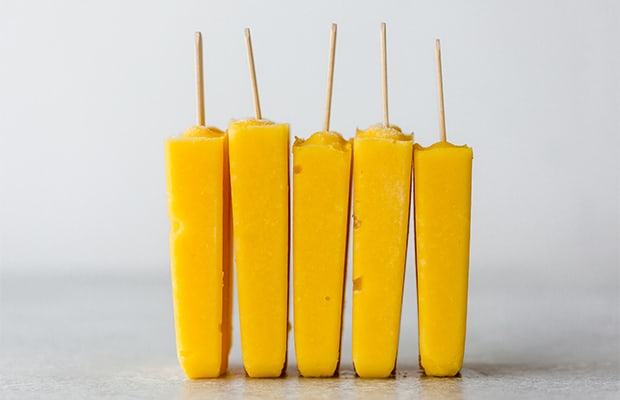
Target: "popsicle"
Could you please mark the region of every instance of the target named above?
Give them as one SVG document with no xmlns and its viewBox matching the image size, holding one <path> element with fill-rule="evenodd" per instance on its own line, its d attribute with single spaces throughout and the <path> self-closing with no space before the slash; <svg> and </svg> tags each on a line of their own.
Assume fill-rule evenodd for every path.
<svg viewBox="0 0 620 400">
<path fill-rule="evenodd" d="M 440 45 L 437 39 L 436 47 L 440 113 L 440 141 L 426 148 L 416 144 L 414 148 L 414 179 L 416 256 L 420 365 L 428 376 L 455 376 L 461 370 L 464 354 L 466 326 L 470 236 L 471 177 L 473 150 L 466 146 L 457 146 L 446 141 Z"/>
<path fill-rule="evenodd" d="M 256 119 L 233 121 L 228 128 L 234 238 L 243 365 L 249 377 L 280 377 L 285 371 L 287 356 L 288 324 L 288 277 L 289 243 L 289 128 L 287 124 L 275 124 L 261 118 L 249 30 L 245 31 L 255 96 Z"/>
<path fill-rule="evenodd" d="M 339 134 L 329 130 L 330 111 L 336 35 L 336 25 L 332 24 L 325 119 L 322 131 L 314 133 L 307 141 L 297 138 L 293 146 L 293 264 L 294 286 L 294 331 L 297 368 L 303 377 L 331 377 L 337 372 L 340 356 L 344 279 L 346 269 L 352 148 L 350 143 Z"/>
<path fill-rule="evenodd" d="M 385 24 L 382 24 L 383 93 L 384 115 L 383 125 L 372 126 L 367 130 L 358 130 L 354 142 L 353 181 L 354 194 L 353 263 L 353 285 L 352 352 L 355 371 L 360 377 L 375 378 L 389 377 L 395 370 L 398 345 L 404 276 L 407 250 L 411 183 L 412 151 L 412 136 L 403 134 L 399 128 L 389 125 L 387 107 L 387 88 L 385 38 Z"/>
<path fill-rule="evenodd" d="M 197 32 L 196 38 L 198 105 L 198 125 L 190 128 L 179 136 L 165 140 L 165 156 L 169 219 L 171 223 L 170 241 L 171 272 L 177 353 L 181 365 L 188 378 L 214 378 L 226 373 L 231 342 L 231 265 L 232 259 L 230 201 L 226 134 L 216 128 L 204 126 L 204 103 L 202 91 L 202 36 Z"/>
</svg>

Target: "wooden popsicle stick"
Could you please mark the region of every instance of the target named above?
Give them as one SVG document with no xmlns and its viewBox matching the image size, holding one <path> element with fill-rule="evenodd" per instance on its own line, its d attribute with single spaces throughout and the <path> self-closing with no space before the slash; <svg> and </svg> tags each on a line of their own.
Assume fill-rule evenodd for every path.
<svg viewBox="0 0 620 400">
<path fill-rule="evenodd" d="M 388 91 L 387 68 L 387 60 L 386 37 L 386 23 L 382 21 L 381 26 L 381 58 L 382 66 L 381 64 L 382 80 L 383 109 L 383 123 L 384 127 L 389 127 L 388 106 Z"/>
<path fill-rule="evenodd" d="M 436 39 L 435 42 L 436 67 L 439 109 L 440 131 L 440 139 L 442 142 L 446 142 L 446 127 L 445 120 L 444 97 L 443 88 L 442 65 L 441 56 L 440 39 Z"/>
<path fill-rule="evenodd" d="M 337 35 L 337 25 L 334 23 L 332 23 L 331 27 L 330 50 L 328 67 L 327 90 L 325 108 L 325 114 L 323 128 L 324 131 L 329 131 L 330 123 L 331 107 L 333 87 L 334 68 L 335 62 L 336 37 Z"/>
<path fill-rule="evenodd" d="M 255 116 L 257 120 L 262 119 L 261 112 L 258 90 L 257 80 L 256 76 L 252 45 L 251 38 L 250 29 L 246 27 L 244 31 L 245 33 L 246 45 L 248 61 L 250 71 L 252 88 L 254 100 Z"/>
<path fill-rule="evenodd" d="M 195 52 L 196 96 L 196 121 L 198 126 L 204 126 L 205 124 L 204 92 L 203 69 L 203 48 L 201 32 L 195 32 Z"/>
</svg>

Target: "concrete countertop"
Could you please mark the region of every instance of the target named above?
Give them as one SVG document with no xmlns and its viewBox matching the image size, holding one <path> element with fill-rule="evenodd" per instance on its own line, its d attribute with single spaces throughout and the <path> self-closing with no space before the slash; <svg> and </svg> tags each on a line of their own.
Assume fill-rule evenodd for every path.
<svg viewBox="0 0 620 400">
<path fill-rule="evenodd" d="M 405 293 L 397 376 L 391 379 L 367 380 L 355 377 L 350 362 L 350 323 L 345 319 L 340 377 L 331 379 L 307 379 L 299 378 L 295 367 L 292 334 L 290 340 L 288 373 L 286 379 L 246 379 L 242 369 L 237 328 L 231 358 L 232 366 L 227 378 L 189 382 L 183 375 L 175 356 L 170 284 L 166 269 L 160 270 L 140 273 L 28 272 L 4 271 L 0 273 L 0 399 L 141 398 L 309 398 L 457 398 L 495 399 L 500 398 L 618 398 L 620 387 L 619 303 L 617 282 L 563 286 L 561 282 L 543 284 L 526 276 L 475 275 L 470 290 L 467 348 L 464 368 L 460 378 L 442 379 L 424 377 L 417 365 L 417 328 L 415 318 L 415 294 Z M 238 327 L 237 314 L 233 324 Z"/>
</svg>

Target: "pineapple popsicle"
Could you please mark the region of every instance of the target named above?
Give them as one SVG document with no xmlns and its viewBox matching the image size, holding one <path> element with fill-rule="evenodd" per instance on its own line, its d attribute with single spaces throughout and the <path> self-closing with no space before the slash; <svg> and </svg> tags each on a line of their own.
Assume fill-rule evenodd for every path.
<svg viewBox="0 0 620 400">
<path fill-rule="evenodd" d="M 230 167 L 235 251 L 243 365 L 249 377 L 280 377 L 286 367 L 288 331 L 288 272 L 289 250 L 289 128 L 287 124 L 276 124 L 263 120 L 232 121 L 228 129 L 230 149 Z"/>
<path fill-rule="evenodd" d="M 360 377 L 377 378 L 388 377 L 395 369 L 398 346 L 409 220 L 413 136 L 403 134 L 397 127 L 374 126 L 365 131 L 358 131 L 354 143 L 353 180 L 354 194 L 353 265 L 353 326 L 352 351 L 355 370 Z"/>
<path fill-rule="evenodd" d="M 232 261 L 230 203 L 226 134 L 212 127 L 194 126 L 178 137 L 168 138 L 165 143 L 166 174 L 169 218 L 171 222 L 170 245 L 173 300 L 177 350 L 180 363 L 189 378 L 214 378 L 226 373 L 231 342 L 231 265 Z"/>
<path fill-rule="evenodd" d="M 430 376 L 454 376 L 460 371 L 463 361 L 466 326 L 469 256 L 471 189 L 471 176 L 473 153 L 471 148 L 441 141 L 426 148 L 416 144 L 414 148 L 414 178 L 416 257 L 420 362 L 426 374 Z"/>
<path fill-rule="evenodd" d="M 334 375 L 339 364 L 340 354 L 344 284 L 346 265 L 349 212 L 349 201 L 351 162 L 351 144 L 335 132 L 317 132 L 305 141 L 297 139 L 293 147 L 294 160 L 293 191 L 294 315 L 294 330 L 297 364 L 301 375 L 308 377 L 330 377 Z"/>
<path fill-rule="evenodd" d="M 466 146 L 456 146 L 446 141 L 446 136 L 440 43 L 438 38 L 435 42 L 440 123 L 440 141 L 426 148 L 416 144 L 414 148 L 414 177 L 416 256 L 420 365 L 428 376 L 455 376 L 460 371 L 463 361 L 466 329 L 469 259 L 471 192 L 473 150 Z"/>
</svg>

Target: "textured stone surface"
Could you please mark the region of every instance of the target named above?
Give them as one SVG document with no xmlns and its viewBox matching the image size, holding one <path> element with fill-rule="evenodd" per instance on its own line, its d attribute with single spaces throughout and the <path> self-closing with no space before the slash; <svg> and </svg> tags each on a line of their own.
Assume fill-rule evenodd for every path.
<svg viewBox="0 0 620 400">
<path fill-rule="evenodd" d="M 563 398 L 617 398 L 619 391 L 619 349 L 618 282 L 579 283 L 542 282 L 531 277 L 473 275 L 465 366 L 459 379 L 436 379 L 424 377 L 418 369 L 414 294 L 409 293 L 405 299 L 397 377 L 385 380 L 365 380 L 354 377 L 350 362 L 350 324 L 345 321 L 341 375 L 333 379 L 304 379 L 298 377 L 294 364 L 294 347 L 291 339 L 288 377 L 283 379 L 257 380 L 245 378 L 241 367 L 238 331 L 231 356 L 233 367 L 226 379 L 189 381 L 184 378 L 175 358 L 169 276 L 161 270 L 139 275 L 65 273 L 54 275 L 48 272 L 22 274 L 6 271 L 0 274 L 0 399 L 54 398 L 174 398 L 183 399 L 243 397 L 252 398 L 365 398 L 375 399 L 410 398 Z"/>
</svg>

